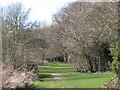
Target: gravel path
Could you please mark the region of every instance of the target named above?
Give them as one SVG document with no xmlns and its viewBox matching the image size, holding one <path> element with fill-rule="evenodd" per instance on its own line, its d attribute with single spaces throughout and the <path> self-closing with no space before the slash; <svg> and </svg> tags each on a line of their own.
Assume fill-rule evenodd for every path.
<svg viewBox="0 0 120 90">
<path fill-rule="evenodd" d="M 60 74 L 56 74 L 52 73 L 53 74 L 49 74 L 56 80 L 63 80 L 63 79 Z"/>
</svg>

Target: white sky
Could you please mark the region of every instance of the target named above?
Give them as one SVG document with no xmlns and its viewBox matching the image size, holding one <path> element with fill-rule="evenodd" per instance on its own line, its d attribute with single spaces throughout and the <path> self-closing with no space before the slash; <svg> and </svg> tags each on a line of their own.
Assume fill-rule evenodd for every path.
<svg viewBox="0 0 120 90">
<path fill-rule="evenodd" d="M 0 6 L 5 6 L 13 2 L 18 2 L 22 1 L 25 7 L 30 8 L 31 8 L 30 19 L 30 20 L 34 21 L 35 20 L 44 21 L 51 22 L 52 15 L 58 11 L 58 9 L 59 9 L 64 6 L 65 3 L 70 2 L 75 0 L 0 0 Z"/>
<path fill-rule="evenodd" d="M 28 8 L 31 8 L 30 18 L 28 18 L 32 21 L 38 20 L 39 21 L 43 22 L 45 21 L 49 23 L 52 21 L 52 15 L 56 13 L 59 9 L 65 5 L 65 3 L 71 2 L 74 1 L 81 2 L 96 1 L 96 2 L 103 1 L 120 1 L 118 0 L 0 0 L 0 6 L 5 6 L 13 2 L 21 2 L 19 1 L 23 2 L 24 6 Z"/>
</svg>

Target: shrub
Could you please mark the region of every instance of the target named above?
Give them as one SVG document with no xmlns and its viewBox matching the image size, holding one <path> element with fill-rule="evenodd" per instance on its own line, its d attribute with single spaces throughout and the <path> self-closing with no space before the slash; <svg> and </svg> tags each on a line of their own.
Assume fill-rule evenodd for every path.
<svg viewBox="0 0 120 90">
<path fill-rule="evenodd" d="M 120 73 L 120 42 L 116 42 L 118 43 L 111 44 L 110 48 L 111 54 L 113 57 L 113 61 L 111 67 L 112 65 L 111 69 L 112 67 L 113 72 L 115 72 L 120 79 L 120 75 L 119 77 Z"/>
</svg>

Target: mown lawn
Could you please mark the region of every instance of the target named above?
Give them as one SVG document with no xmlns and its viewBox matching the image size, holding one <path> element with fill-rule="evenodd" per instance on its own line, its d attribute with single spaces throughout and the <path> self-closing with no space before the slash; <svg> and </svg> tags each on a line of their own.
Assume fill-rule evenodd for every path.
<svg viewBox="0 0 120 90">
<path fill-rule="evenodd" d="M 110 81 L 111 78 L 115 76 L 111 73 L 106 73 L 102 74 L 96 73 L 97 74 L 93 73 L 95 74 L 89 73 L 90 74 L 76 73 L 72 71 L 74 70 L 67 65 L 68 64 L 62 63 L 45 63 L 44 66 L 40 66 L 38 67 L 39 69 L 40 80 L 39 81 L 35 81 L 34 83 L 34 87 L 37 88 L 98 88 L 102 85 Z M 61 80 L 57 80 L 53 78 L 50 74 L 54 74 L 52 73 L 60 74 L 62 76 L 60 77 L 64 79 Z"/>
</svg>

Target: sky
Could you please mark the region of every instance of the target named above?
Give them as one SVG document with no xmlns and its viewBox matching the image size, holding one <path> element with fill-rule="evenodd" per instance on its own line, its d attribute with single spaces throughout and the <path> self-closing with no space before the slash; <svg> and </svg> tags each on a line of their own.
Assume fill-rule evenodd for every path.
<svg viewBox="0 0 120 90">
<path fill-rule="evenodd" d="M 7 6 L 9 4 L 13 2 L 22 2 L 25 7 L 27 8 L 31 8 L 31 11 L 29 16 L 29 20 L 32 21 L 37 21 L 35 20 L 43 22 L 51 23 L 52 19 L 52 15 L 56 13 L 57 13 L 58 10 L 60 10 L 60 8 L 64 7 L 66 3 L 75 1 L 84 2 L 93 1 L 97 2 L 104 1 L 120 1 L 118 0 L 0 0 L 0 6 Z"/>
<path fill-rule="evenodd" d="M 60 11 L 60 8 L 64 7 L 66 3 L 71 2 L 76 0 L 0 0 L 0 6 L 4 6 L 3 7 L 8 5 L 9 4 L 13 2 L 22 2 L 25 7 L 27 8 L 31 8 L 31 11 L 29 17 L 30 21 L 34 21 L 37 20 L 38 21 L 50 23 L 52 20 L 52 15 L 55 14 L 59 9 Z"/>
</svg>

